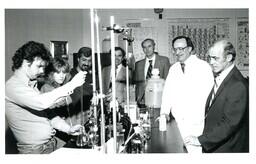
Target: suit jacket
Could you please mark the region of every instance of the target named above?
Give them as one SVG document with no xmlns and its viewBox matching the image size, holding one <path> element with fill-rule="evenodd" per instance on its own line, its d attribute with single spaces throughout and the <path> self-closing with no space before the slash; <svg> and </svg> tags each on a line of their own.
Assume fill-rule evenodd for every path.
<svg viewBox="0 0 256 164">
<path fill-rule="evenodd" d="M 145 85 L 145 75 L 144 71 L 146 60 L 146 58 L 143 59 L 135 63 L 135 69 L 133 73 L 133 82 L 136 86 L 135 91 L 136 102 L 137 101 L 140 103 L 144 103 L 144 99 Z M 168 58 L 164 56 L 162 56 L 155 54 L 155 61 L 153 69 L 154 68 L 158 68 L 160 73 L 160 78 L 165 79 L 166 79 L 170 67 L 170 63 Z"/>
<path fill-rule="evenodd" d="M 123 102 L 125 98 L 126 93 L 124 92 L 126 87 L 126 66 L 125 68 L 122 64 L 119 72 L 117 72 L 116 77 L 116 98 L 117 98 L 119 103 Z M 110 66 L 104 67 L 102 70 L 102 79 L 103 93 L 106 94 L 109 92 L 111 80 L 111 64 Z M 129 69 L 129 78 L 131 78 L 131 72 Z"/>
<path fill-rule="evenodd" d="M 209 102 L 211 98 L 211 93 L 209 96 L 206 105 L 206 114 L 204 130 L 202 135 L 198 137 L 199 141 L 201 144 L 204 152 L 230 152 L 249 152 L 249 98 L 248 83 L 243 77 L 236 67 L 234 67 L 225 78 L 217 91 L 216 95 L 212 102 L 211 106 L 209 107 Z"/>
</svg>

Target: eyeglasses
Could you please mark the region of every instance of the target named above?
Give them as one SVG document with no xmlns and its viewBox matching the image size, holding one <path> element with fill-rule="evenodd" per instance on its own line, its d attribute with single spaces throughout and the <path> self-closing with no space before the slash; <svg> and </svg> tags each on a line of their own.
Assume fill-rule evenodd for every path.
<svg viewBox="0 0 256 164">
<path fill-rule="evenodd" d="M 174 48 L 173 49 L 176 53 L 179 49 L 179 51 L 184 51 L 188 46 L 184 47 L 180 47 Z"/>
<path fill-rule="evenodd" d="M 208 62 L 212 61 L 216 61 L 220 59 L 220 57 L 215 56 L 211 56 L 209 54 L 206 58 Z"/>
</svg>

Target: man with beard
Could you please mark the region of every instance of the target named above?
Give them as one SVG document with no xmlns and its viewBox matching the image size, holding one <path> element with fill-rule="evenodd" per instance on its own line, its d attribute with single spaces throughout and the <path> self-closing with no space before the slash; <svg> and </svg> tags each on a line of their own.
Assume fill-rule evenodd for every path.
<svg viewBox="0 0 256 164">
<path fill-rule="evenodd" d="M 75 88 L 83 84 L 87 73 L 81 71 L 69 82 L 64 85 L 46 93 L 41 93 L 37 87 L 37 78 L 45 72 L 45 68 L 51 61 L 51 55 L 48 49 L 41 43 L 29 41 L 17 50 L 12 58 L 13 63 L 12 68 L 14 74 L 7 81 L 5 87 L 5 113 L 8 124 L 12 131 L 17 141 L 17 147 L 20 154 L 47 154 L 54 151 L 60 147 L 59 140 L 55 137 L 56 129 L 65 133 L 73 135 L 80 129 L 81 125 L 70 126 L 64 120 L 57 116 L 55 117 L 49 118 L 46 110 L 51 110 L 50 107 L 54 106 L 66 98 L 73 90 Z"/>
<path fill-rule="evenodd" d="M 77 55 L 78 55 L 77 59 L 78 63 L 76 67 L 72 68 L 70 72 L 71 78 L 72 79 L 78 72 L 82 71 L 86 71 L 87 73 L 87 75 L 85 79 L 85 83 L 82 86 L 75 89 L 73 94 L 71 95 L 72 101 L 72 110 L 70 110 L 70 114 L 72 118 L 73 123 L 79 121 L 81 118 L 81 113 L 80 115 L 81 107 L 81 95 L 83 95 L 83 111 L 84 111 L 88 110 L 91 104 L 90 100 L 91 100 L 93 94 L 92 81 L 92 52 L 91 48 L 87 47 L 84 47 L 80 48 Z"/>
</svg>

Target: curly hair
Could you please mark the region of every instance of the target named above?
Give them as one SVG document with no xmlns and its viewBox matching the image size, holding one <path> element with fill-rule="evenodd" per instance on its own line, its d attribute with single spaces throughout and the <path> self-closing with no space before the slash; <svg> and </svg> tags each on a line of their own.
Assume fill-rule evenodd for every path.
<svg viewBox="0 0 256 164">
<path fill-rule="evenodd" d="M 18 69 L 22 66 L 23 60 L 27 60 L 27 61 L 32 63 L 37 56 L 48 63 L 52 60 L 51 54 L 49 50 L 44 46 L 44 44 L 33 41 L 29 41 L 23 45 L 17 50 L 12 58 L 13 63 L 12 68 L 13 72 L 14 71 Z"/>
</svg>

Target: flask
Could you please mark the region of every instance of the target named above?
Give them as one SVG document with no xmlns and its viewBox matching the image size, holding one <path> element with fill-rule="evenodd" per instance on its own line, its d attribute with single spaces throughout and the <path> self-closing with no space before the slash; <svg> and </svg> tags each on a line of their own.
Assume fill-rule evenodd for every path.
<svg viewBox="0 0 256 164">
<path fill-rule="evenodd" d="M 77 147 L 82 147 L 88 144 L 88 137 L 85 131 L 85 128 L 83 127 L 80 128 L 80 133 L 77 137 L 76 144 Z"/>
</svg>

